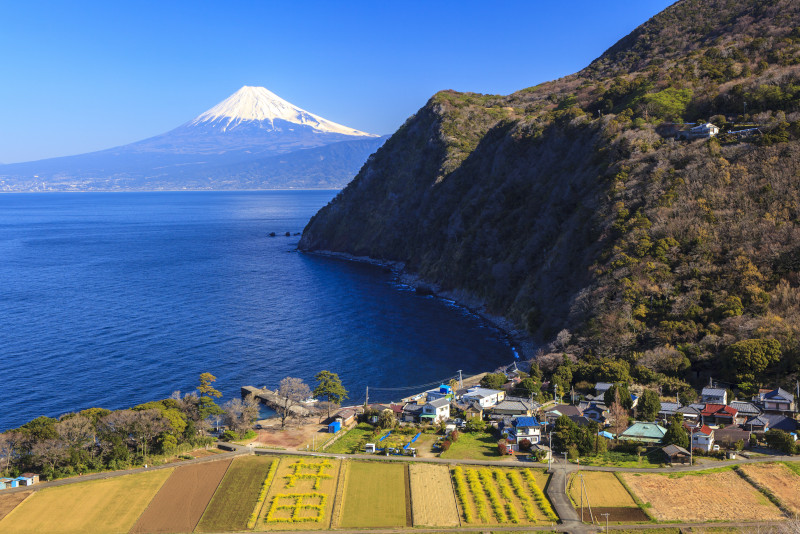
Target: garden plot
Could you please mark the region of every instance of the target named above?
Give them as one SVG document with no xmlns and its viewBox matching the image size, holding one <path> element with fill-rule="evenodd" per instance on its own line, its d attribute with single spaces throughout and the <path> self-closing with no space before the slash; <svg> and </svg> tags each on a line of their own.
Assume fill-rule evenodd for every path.
<svg viewBox="0 0 800 534">
<path fill-rule="evenodd" d="M 656 519 L 662 521 L 702 521 L 735 519 L 739 521 L 781 520 L 784 516 L 777 507 L 741 477 L 730 469 L 710 473 L 672 474 L 649 474 L 627 473 L 623 475 L 625 482 L 642 502 L 650 505 L 649 510 Z"/>
<path fill-rule="evenodd" d="M 452 475 L 463 524 L 532 524 L 557 521 L 557 517 L 538 483 L 532 470 L 492 467 L 464 468 L 460 466 L 453 468 Z"/>
<path fill-rule="evenodd" d="M 570 497 L 579 511 L 582 503 L 584 507 L 583 517 L 586 522 L 591 521 L 592 514 L 596 520 L 600 518 L 600 514 L 609 514 L 608 518 L 609 522 L 624 522 L 649 521 L 647 514 L 640 509 L 632 497 L 612 472 L 583 471 L 572 475 L 568 488 Z M 581 496 L 581 475 L 586 491 Z"/>
<path fill-rule="evenodd" d="M 6 534 L 39 532 L 51 534 L 91 533 L 106 533 L 127 532 L 171 473 L 172 468 L 141 473 L 42 489 L 37 492 L 9 513 L 0 523 L 0 532 Z"/>
<path fill-rule="evenodd" d="M 339 475 L 340 462 L 335 459 L 311 457 L 287 457 L 282 458 L 273 479 L 258 519 L 255 525 L 255 530 L 313 530 L 329 528 Z"/>
<path fill-rule="evenodd" d="M 783 464 L 777 463 L 765 463 L 763 464 L 757 464 L 741 465 L 740 469 L 754 481 L 774 494 L 783 504 L 789 511 L 795 514 L 800 514 L 800 477 Z"/>
<path fill-rule="evenodd" d="M 403 463 L 373 462 L 350 462 L 348 467 L 347 482 L 342 503 L 341 518 L 338 526 L 348 528 L 391 527 L 400 527 L 411 526 L 408 511 L 408 502 L 407 488 L 408 482 L 407 465 Z"/>
<path fill-rule="evenodd" d="M 450 477 L 449 467 L 442 465 L 419 463 L 411 463 L 409 467 L 411 490 L 413 521 L 414 526 L 460 526 L 459 516 Z"/>
<path fill-rule="evenodd" d="M 246 530 L 249 519 L 256 505 L 260 490 L 269 470 L 273 459 L 261 456 L 241 456 L 233 460 L 197 526 L 197 532 L 211 532 L 241 530 Z"/>
<path fill-rule="evenodd" d="M 207 506 L 231 463 L 231 459 L 186 465 L 176 468 L 141 515 L 131 531 L 132 534 L 190 532 L 194 530 Z"/>
<path fill-rule="evenodd" d="M 30 491 L 27 492 L 21 492 L 11 493 L 4 495 L 0 495 L 0 521 L 34 492 Z"/>
</svg>

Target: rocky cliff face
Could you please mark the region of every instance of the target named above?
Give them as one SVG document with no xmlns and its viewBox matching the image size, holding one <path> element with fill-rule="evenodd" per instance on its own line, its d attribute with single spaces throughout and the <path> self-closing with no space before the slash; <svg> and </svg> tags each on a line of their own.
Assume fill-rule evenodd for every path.
<svg viewBox="0 0 800 534">
<path fill-rule="evenodd" d="M 461 291 L 485 302 L 488 312 L 504 316 L 546 342 L 566 328 L 574 335 L 560 337 L 559 352 L 623 358 L 643 375 L 686 379 L 689 365 L 694 371 L 722 366 L 740 383 L 752 379 L 731 366 L 728 349 L 740 340 L 779 339 L 784 357 L 759 373 L 791 371 L 797 365 L 796 333 L 800 333 L 798 234 L 800 153 L 800 5 L 783 0 L 742 2 L 683 0 L 647 22 L 578 74 L 505 96 L 444 92 L 437 94 L 368 160 L 355 180 L 309 222 L 299 246 L 302 250 L 329 250 L 405 262 L 407 270 L 444 289 Z M 674 135 L 685 123 L 710 121 L 723 129 L 718 137 L 679 141 Z"/>
</svg>

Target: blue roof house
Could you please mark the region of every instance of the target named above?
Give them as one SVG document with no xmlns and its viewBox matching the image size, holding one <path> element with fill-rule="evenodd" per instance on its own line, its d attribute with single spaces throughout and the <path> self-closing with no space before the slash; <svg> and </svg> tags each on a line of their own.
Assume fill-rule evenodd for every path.
<svg viewBox="0 0 800 534">
<path fill-rule="evenodd" d="M 508 440 L 512 445 L 513 450 L 519 450 L 518 446 L 520 441 L 527 440 L 532 444 L 537 444 L 541 442 L 541 438 L 542 426 L 536 417 L 517 417 L 512 420 L 512 424 L 509 428 L 504 430 L 508 432 Z"/>
</svg>

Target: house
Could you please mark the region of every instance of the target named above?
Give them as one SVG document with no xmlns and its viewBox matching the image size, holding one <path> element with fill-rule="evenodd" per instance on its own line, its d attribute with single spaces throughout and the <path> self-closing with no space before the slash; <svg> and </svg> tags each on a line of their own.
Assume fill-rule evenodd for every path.
<svg viewBox="0 0 800 534">
<path fill-rule="evenodd" d="M 531 416 L 539 406 L 538 404 L 524 398 L 516 397 L 504 397 L 506 398 L 489 409 L 491 414 L 493 417 L 512 416 Z"/>
<path fill-rule="evenodd" d="M 519 451 L 518 443 L 524 439 L 528 439 L 533 444 L 541 442 L 541 425 L 536 417 L 517 417 L 513 419 L 510 427 L 504 429 L 508 434 L 508 440 L 512 445 L 513 450 Z"/>
<path fill-rule="evenodd" d="M 0 489 L 7 489 L 14 488 L 19 486 L 19 482 L 17 479 L 7 478 L 0 478 Z"/>
<path fill-rule="evenodd" d="M 544 414 L 547 424 L 554 424 L 557 419 L 563 415 L 569 416 L 583 416 L 582 412 L 578 406 L 568 405 L 561 404 L 563 405 L 557 405 L 547 410 Z"/>
<path fill-rule="evenodd" d="M 701 396 L 701 402 L 704 403 L 720 404 L 725 405 L 727 404 L 727 392 L 725 389 L 708 386 L 702 389 Z"/>
<path fill-rule="evenodd" d="M 783 430 L 784 432 L 791 433 L 796 432 L 798 427 L 797 422 L 792 418 L 784 415 L 766 413 L 761 416 L 768 421 L 768 424 L 766 430 L 774 429 L 779 430 Z"/>
<path fill-rule="evenodd" d="M 612 383 L 601 382 L 597 382 L 595 386 L 596 396 L 599 397 L 603 397 L 606 391 L 610 389 L 613 385 Z"/>
<path fill-rule="evenodd" d="M 597 422 L 590 419 L 583 415 L 572 415 L 567 417 L 580 427 L 586 427 Z"/>
<path fill-rule="evenodd" d="M 428 402 L 438 399 L 442 398 L 453 399 L 454 395 L 452 389 L 449 385 L 442 384 L 437 388 L 426 391 L 426 398 Z"/>
<path fill-rule="evenodd" d="M 550 447 L 541 443 L 531 444 L 531 450 L 530 452 L 538 457 L 541 452 L 542 454 L 542 461 L 549 461 L 552 455 Z"/>
<path fill-rule="evenodd" d="M 714 433 L 716 432 L 707 425 L 702 425 L 698 428 L 688 428 L 691 438 L 691 448 L 703 450 L 707 452 L 711 450 L 714 442 Z"/>
<path fill-rule="evenodd" d="M 701 419 L 703 424 L 722 425 L 732 425 L 736 424 L 736 418 L 738 411 L 734 408 L 721 404 L 714 404 L 710 403 L 705 405 L 705 407 L 701 412 Z"/>
<path fill-rule="evenodd" d="M 738 426 L 731 426 L 721 429 L 716 429 L 714 432 L 715 441 L 721 445 L 730 447 L 740 440 L 747 446 L 749 444 L 750 432 Z"/>
<path fill-rule="evenodd" d="M 637 441 L 647 443 L 661 443 L 666 432 L 666 428 L 654 423 L 644 422 L 636 422 L 619 435 L 617 439 L 629 441 Z"/>
<path fill-rule="evenodd" d="M 677 412 L 678 409 L 681 408 L 681 404 L 678 402 L 661 402 L 661 406 L 658 415 L 658 419 L 663 421 L 667 421 L 673 417 Z"/>
<path fill-rule="evenodd" d="M 691 404 L 687 406 L 682 406 L 677 409 L 677 413 L 683 416 L 684 420 L 695 422 L 699 421 L 701 417 L 701 412 L 705 405 L 699 404 Z"/>
<path fill-rule="evenodd" d="M 440 398 L 426 403 L 423 407 L 422 412 L 420 415 L 420 419 L 426 419 L 436 423 L 446 420 L 450 417 L 450 400 L 446 398 Z"/>
<path fill-rule="evenodd" d="M 407 422 L 419 422 L 421 416 L 423 412 L 423 405 L 419 404 L 415 402 L 411 402 L 406 404 L 403 408 L 402 417 L 402 421 Z"/>
<path fill-rule="evenodd" d="M 609 415 L 608 409 L 604 403 L 589 403 L 584 409 L 581 405 L 583 416 L 600 424 L 604 424 Z"/>
<path fill-rule="evenodd" d="M 342 426 L 346 426 L 355 421 L 356 415 L 356 410 L 353 408 L 343 408 L 335 415 L 334 420 L 340 422 Z"/>
<path fill-rule="evenodd" d="M 737 410 L 736 424 L 744 424 L 749 419 L 762 413 L 761 409 L 751 402 L 745 401 L 734 400 L 730 402 L 729 406 Z"/>
<path fill-rule="evenodd" d="M 505 392 L 501 390 L 495 390 L 479 387 L 475 387 L 469 389 L 462 397 L 462 401 L 477 401 L 483 409 L 488 408 L 500 403 L 505 397 Z"/>
<path fill-rule="evenodd" d="M 693 127 L 688 130 L 679 131 L 676 137 L 679 139 L 691 139 L 710 138 L 718 135 L 720 128 L 711 123 L 705 123 Z"/>
<path fill-rule="evenodd" d="M 334 421 L 328 425 L 328 432 L 331 433 L 335 433 L 341 430 L 341 423 L 338 421 Z"/>
<path fill-rule="evenodd" d="M 753 400 L 760 405 L 765 412 L 792 412 L 796 410 L 795 397 L 791 394 L 779 387 L 777 389 L 765 392 L 760 392 Z"/>
<path fill-rule="evenodd" d="M 482 419 L 484 414 L 484 410 L 477 401 L 462 401 L 456 403 L 456 407 L 463 415 L 465 420 L 467 419 L 471 419 L 476 417 Z"/>
<path fill-rule="evenodd" d="M 672 464 L 678 463 L 683 464 L 689 463 L 691 459 L 691 455 L 690 452 L 683 448 L 673 444 L 662 448 L 666 462 Z"/>
<path fill-rule="evenodd" d="M 757 415 L 751 417 L 747 419 L 743 425 L 743 428 L 752 432 L 757 432 L 759 433 L 768 431 L 770 422 L 768 418 L 763 415 Z"/>
</svg>

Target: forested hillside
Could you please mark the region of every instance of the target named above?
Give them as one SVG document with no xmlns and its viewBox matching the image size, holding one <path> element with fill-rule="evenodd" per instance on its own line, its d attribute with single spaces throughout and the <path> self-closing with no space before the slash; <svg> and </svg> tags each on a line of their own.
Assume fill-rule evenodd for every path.
<svg viewBox="0 0 800 534">
<path fill-rule="evenodd" d="M 406 262 L 406 269 L 445 290 L 456 290 L 485 302 L 487 311 L 508 318 L 556 351 L 581 360 L 587 377 L 602 369 L 627 368 L 639 381 L 677 390 L 712 373 L 749 393 L 762 383 L 789 382 L 800 364 L 800 274 L 800 3 L 788 0 L 682 0 L 648 21 L 579 73 L 505 96 L 439 92 L 370 159 L 353 182 L 309 222 L 299 246 L 305 250 L 330 250 Z M 709 121 L 722 129 L 711 139 L 677 140 L 675 131 Z M 729 133 L 754 128 L 745 134 Z"/>
</svg>

